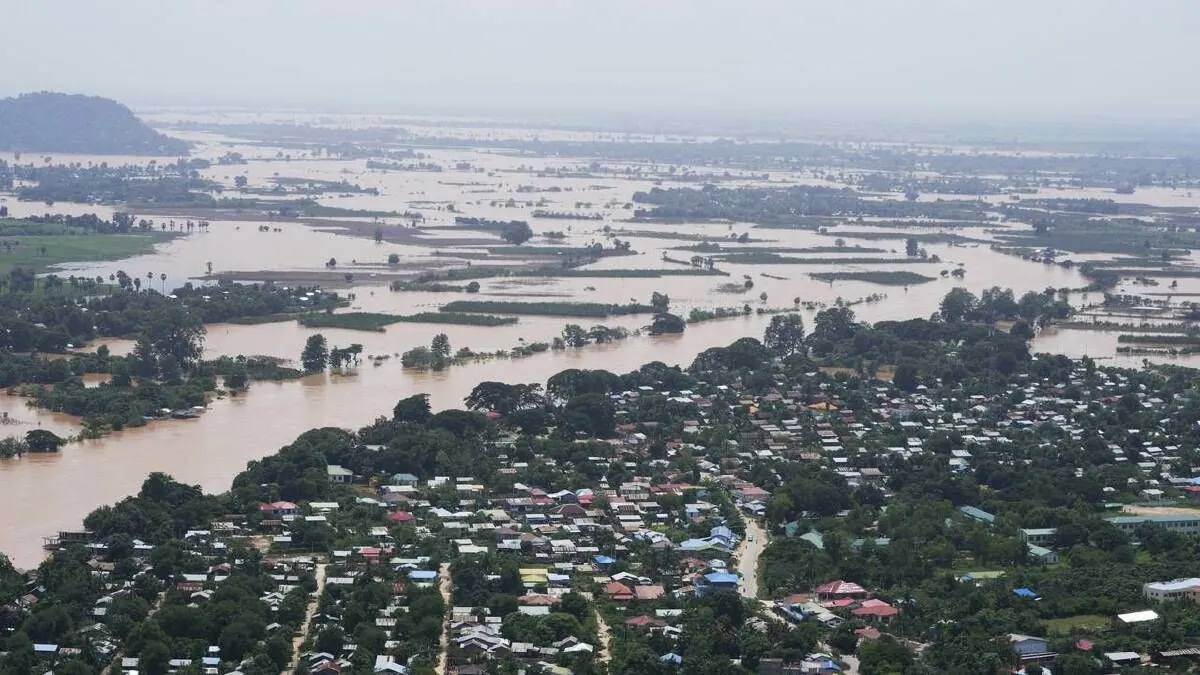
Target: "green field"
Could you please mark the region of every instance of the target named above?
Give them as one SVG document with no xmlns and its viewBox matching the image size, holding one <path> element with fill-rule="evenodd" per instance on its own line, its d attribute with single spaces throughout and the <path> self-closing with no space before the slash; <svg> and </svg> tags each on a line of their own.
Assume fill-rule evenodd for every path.
<svg viewBox="0 0 1200 675">
<path fill-rule="evenodd" d="M 40 235 L 36 236 L 0 236 L 0 275 L 6 275 L 16 268 L 30 269 L 37 273 L 47 272 L 52 265 L 63 263 L 88 262 L 116 260 L 152 252 L 156 244 L 170 240 L 175 234 L 150 233 L 144 234 L 67 235 L 57 236 Z"/>
<path fill-rule="evenodd" d="M 884 285 L 913 285 L 932 281 L 936 278 L 905 271 L 867 271 L 865 272 L 847 272 L 813 273 L 809 275 L 813 279 L 826 282 L 841 281 L 859 281 Z"/>
<path fill-rule="evenodd" d="M 299 323 L 307 327 L 336 328 L 382 332 L 386 326 L 399 322 L 403 318 L 395 315 L 367 312 L 349 312 L 336 314 L 309 314 L 298 318 Z"/>
<path fill-rule="evenodd" d="M 453 312 L 424 312 L 411 315 L 400 315 L 366 312 L 348 312 L 335 314 L 307 314 L 296 319 L 304 326 L 318 328 L 337 328 L 381 332 L 388 326 L 397 323 L 427 323 L 469 325 L 490 327 L 515 324 L 519 320 L 515 317 L 503 317 L 484 314 Z"/>
<path fill-rule="evenodd" d="M 1046 621 L 1049 632 L 1053 634 L 1066 635 L 1076 631 L 1093 632 L 1104 630 L 1109 627 L 1111 620 L 1107 617 L 1099 615 L 1078 615 L 1070 617 L 1051 619 Z"/>
</svg>

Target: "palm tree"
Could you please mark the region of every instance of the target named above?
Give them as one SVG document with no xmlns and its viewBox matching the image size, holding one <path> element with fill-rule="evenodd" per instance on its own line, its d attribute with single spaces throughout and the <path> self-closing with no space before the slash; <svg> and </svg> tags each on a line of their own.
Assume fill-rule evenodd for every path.
<svg viewBox="0 0 1200 675">
<path fill-rule="evenodd" d="M 213 264 L 210 260 L 209 262 L 206 262 L 206 266 L 207 274 L 211 276 L 213 269 Z"/>
<path fill-rule="evenodd" d="M 160 279 L 162 283 L 163 295 L 167 295 L 165 293 L 165 283 L 167 279 L 167 277 L 166 273 L 161 273 L 160 275 Z"/>
</svg>

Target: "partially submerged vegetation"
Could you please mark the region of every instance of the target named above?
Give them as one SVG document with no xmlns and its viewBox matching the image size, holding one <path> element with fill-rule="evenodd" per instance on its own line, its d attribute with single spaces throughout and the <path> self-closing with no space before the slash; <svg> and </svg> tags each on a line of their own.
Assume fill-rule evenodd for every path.
<svg viewBox="0 0 1200 675">
<path fill-rule="evenodd" d="M 462 300 L 451 302 L 439 308 L 439 312 L 462 313 L 507 314 L 549 316 L 584 317 L 602 318 L 612 316 L 655 313 L 655 307 L 636 303 L 622 304 L 591 303 L 585 302 L 531 302 Z"/>
<path fill-rule="evenodd" d="M 934 281 L 936 277 L 931 277 L 907 271 L 865 271 L 861 272 L 849 271 L 833 272 L 811 273 L 810 277 L 816 280 L 825 282 L 848 281 L 872 283 L 883 285 L 903 286 L 920 284 Z"/>
</svg>

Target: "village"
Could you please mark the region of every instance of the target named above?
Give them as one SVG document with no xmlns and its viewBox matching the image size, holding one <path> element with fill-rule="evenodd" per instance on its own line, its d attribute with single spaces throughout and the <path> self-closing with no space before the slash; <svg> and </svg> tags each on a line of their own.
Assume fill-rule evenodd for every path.
<svg viewBox="0 0 1200 675">
<path fill-rule="evenodd" d="M 1200 402 L 1178 376 L 1100 368 L 1092 362 L 1037 355 L 1007 376 L 898 384 L 816 367 L 739 342 L 688 372 L 651 364 L 592 393 L 587 371 L 567 371 L 546 396 L 589 404 L 569 437 L 524 419 L 511 401 L 542 388 L 488 382 L 483 411 L 430 413 L 421 396 L 399 402 L 393 417 L 355 434 L 317 429 L 243 474 L 213 517 L 153 545 L 114 530 L 146 528 L 126 522 L 149 500 L 200 513 L 190 489 L 154 475 L 123 515 L 121 505 L 48 543 L 58 559 L 77 558 L 94 577 L 88 623 L 70 631 L 61 644 L 31 638 L 32 664 L 47 672 L 82 656 L 111 659 L 107 673 L 515 673 L 686 672 L 887 673 L 954 656 L 955 637 L 928 627 L 966 623 L 965 607 L 1003 608 L 984 640 L 997 668 L 1010 672 L 1118 672 L 1122 667 L 1197 663 L 1200 647 L 1185 628 L 1199 621 L 1200 581 L 1190 553 L 1200 529 L 1200 489 L 1190 412 Z M 7 617 L 42 616 L 38 604 L 59 599 L 35 570 L 6 609 Z M 1098 569 L 1122 590 L 1079 589 Z M 1129 437 L 1105 439 L 1109 414 L 1128 429 Z M 1044 489 L 1037 480 L 1060 481 L 1030 504 L 1020 491 Z M 448 428 L 466 444 L 438 448 Z M 932 587 L 940 588 L 945 607 L 926 601 Z M 746 351 L 755 354 L 753 369 L 737 368 Z M 433 443 L 420 458 L 404 444 Z M 438 471 L 455 466 L 478 468 L 471 474 Z"/>
</svg>

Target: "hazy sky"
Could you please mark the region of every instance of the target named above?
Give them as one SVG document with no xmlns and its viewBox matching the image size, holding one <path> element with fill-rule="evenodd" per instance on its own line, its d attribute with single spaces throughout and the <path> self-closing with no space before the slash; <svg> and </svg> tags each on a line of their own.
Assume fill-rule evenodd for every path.
<svg viewBox="0 0 1200 675">
<path fill-rule="evenodd" d="M 475 0 L 0 0 L 5 29 L 0 44 L 0 95 L 43 89 L 106 95 L 137 106 L 202 104 L 400 112 L 449 107 L 465 111 L 558 109 L 719 111 L 732 113 L 957 115 L 983 112 L 1057 118 L 1078 114 L 1176 116 L 1200 113 L 1200 87 L 1195 86 L 1195 69 L 1200 63 L 1200 0 Z"/>
</svg>

